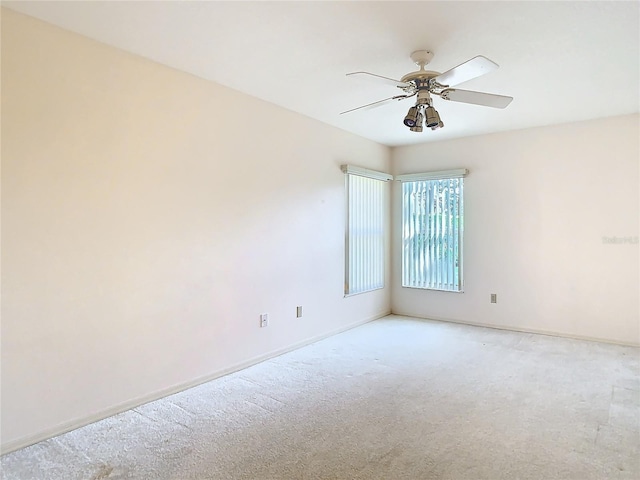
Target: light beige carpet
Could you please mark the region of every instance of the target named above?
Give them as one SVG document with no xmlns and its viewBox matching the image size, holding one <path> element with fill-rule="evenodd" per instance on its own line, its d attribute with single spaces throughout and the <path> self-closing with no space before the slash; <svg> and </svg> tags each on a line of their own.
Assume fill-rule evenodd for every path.
<svg viewBox="0 0 640 480">
<path fill-rule="evenodd" d="M 3 480 L 227 479 L 277 480 L 293 479 L 416 480 L 425 479 L 480 480 L 549 479 L 640 479 L 640 361 L 638 349 L 574 340 L 434 322 L 391 316 L 203 385 L 2 457 Z"/>
</svg>

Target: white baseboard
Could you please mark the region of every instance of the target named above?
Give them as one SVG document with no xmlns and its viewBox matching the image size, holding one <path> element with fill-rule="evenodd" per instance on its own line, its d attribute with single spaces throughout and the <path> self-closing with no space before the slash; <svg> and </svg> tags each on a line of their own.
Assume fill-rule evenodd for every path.
<svg viewBox="0 0 640 480">
<path fill-rule="evenodd" d="M 0 450 L 3 455 L 85 426 L 142 405 L 191 388 L 218 378 L 244 369 L 256 364 L 354 328 L 389 315 L 391 311 L 385 311 L 367 318 L 279 349 L 257 356 L 202 377 L 151 393 L 114 406 L 92 415 L 75 419 L 44 430 L 32 435 L 25 436 L 2 444 Z"/>
<path fill-rule="evenodd" d="M 467 321 L 465 320 L 437 317 L 433 316 L 425 317 L 416 316 L 415 314 L 403 313 L 399 311 L 392 311 L 390 314 L 400 316 L 409 317 L 421 320 L 429 320 L 441 322 L 467 325 L 472 326 L 483 327 L 507 331 L 511 331 L 523 333 L 528 333 L 551 336 L 565 338 L 603 343 L 623 346 L 640 347 L 640 343 L 629 342 L 625 342 L 609 339 L 571 334 L 560 332 L 538 329 L 523 328 L 512 326 L 508 326 Z"/>
</svg>

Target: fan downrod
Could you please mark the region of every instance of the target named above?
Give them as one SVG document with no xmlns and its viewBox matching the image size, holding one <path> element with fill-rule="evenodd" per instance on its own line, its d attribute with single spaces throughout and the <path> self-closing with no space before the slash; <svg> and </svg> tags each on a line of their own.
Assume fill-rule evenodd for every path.
<svg viewBox="0 0 640 480">
<path fill-rule="evenodd" d="M 415 86 L 426 86 L 431 79 L 439 75 L 439 72 L 425 70 L 425 66 L 430 63 L 434 56 L 433 52 L 429 50 L 416 50 L 410 54 L 411 60 L 419 67 L 418 71 L 411 72 L 405 75 L 401 78 L 401 82 L 413 82 Z"/>
<path fill-rule="evenodd" d="M 424 66 L 430 63 L 434 55 L 432 51 L 426 50 L 416 50 L 410 54 L 410 57 L 413 62 L 422 69 L 424 69 Z"/>
</svg>

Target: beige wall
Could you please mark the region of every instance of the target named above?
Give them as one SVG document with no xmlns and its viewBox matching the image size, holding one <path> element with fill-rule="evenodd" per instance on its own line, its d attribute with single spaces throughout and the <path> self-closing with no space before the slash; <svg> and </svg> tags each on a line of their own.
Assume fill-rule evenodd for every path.
<svg viewBox="0 0 640 480">
<path fill-rule="evenodd" d="M 472 171 L 466 181 L 465 294 L 430 292 L 399 287 L 399 236 L 393 234 L 393 288 L 343 299 L 344 221 L 344 179 L 338 165 L 346 163 L 382 170 L 390 168 L 390 149 L 234 91 L 142 59 L 3 9 L 2 25 L 2 448 L 12 449 L 277 352 L 384 314 L 390 309 L 403 314 L 639 344 L 638 244 L 603 244 L 602 237 L 638 236 L 638 151 L 638 115 L 393 149 L 394 174 L 464 167 Z M 270 328 L 257 328 L 261 312 L 270 313 Z M 399 202 L 393 201 L 394 229 L 398 233 Z M 304 305 L 304 318 L 295 320 L 295 305 Z M 489 293 L 498 293 L 498 304 L 489 304 Z"/>
<path fill-rule="evenodd" d="M 464 256 L 465 292 L 461 294 L 400 288 L 400 187 L 395 183 L 393 192 L 392 312 L 430 318 L 442 319 L 634 344 L 640 344 L 639 243 L 603 244 L 603 237 L 638 237 L 640 217 L 639 202 L 639 116 L 631 115 L 586 122 L 523 130 L 394 149 L 392 161 L 395 174 L 465 167 L 471 171 L 465 182 L 465 239 Z M 490 293 L 497 293 L 498 303 L 490 304 Z"/>
<path fill-rule="evenodd" d="M 2 442 L 6 451 L 231 368 L 390 312 L 389 289 L 344 299 L 344 177 L 339 165 L 349 163 L 373 169 L 389 170 L 390 149 L 246 95 L 117 50 L 7 10 L 2 10 Z M 259 314 L 269 312 L 270 327 L 259 329 Z M 304 306 L 304 318 L 295 319 L 296 305 Z"/>
</svg>

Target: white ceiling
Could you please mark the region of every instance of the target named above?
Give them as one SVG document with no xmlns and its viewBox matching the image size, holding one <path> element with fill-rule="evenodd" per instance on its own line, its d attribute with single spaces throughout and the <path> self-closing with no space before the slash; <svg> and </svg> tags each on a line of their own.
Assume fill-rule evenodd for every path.
<svg viewBox="0 0 640 480">
<path fill-rule="evenodd" d="M 640 2 L 633 1 L 521 2 L 517 1 L 481 2 L 432 1 L 416 2 L 341 1 L 337 2 L 219 2 L 154 1 L 150 2 L 46 2 L 1 2 L 6 6 L 122 49 L 227 86 L 386 145 L 394 146 L 639 112 L 640 34 Z M 363 70 L 394 78 L 417 69 L 408 56 L 415 49 L 430 49 L 436 54 L 428 69 L 443 72 L 477 55 L 484 55 L 500 65 L 498 70 L 460 85 L 461 88 L 513 96 L 515 101 L 504 110 L 450 102 L 435 98 L 434 103 L 446 126 L 439 131 L 411 132 L 401 123 L 412 100 L 393 103 L 380 108 L 339 115 L 344 110 L 402 93 L 398 88 L 344 76 L 347 72 Z"/>
</svg>

